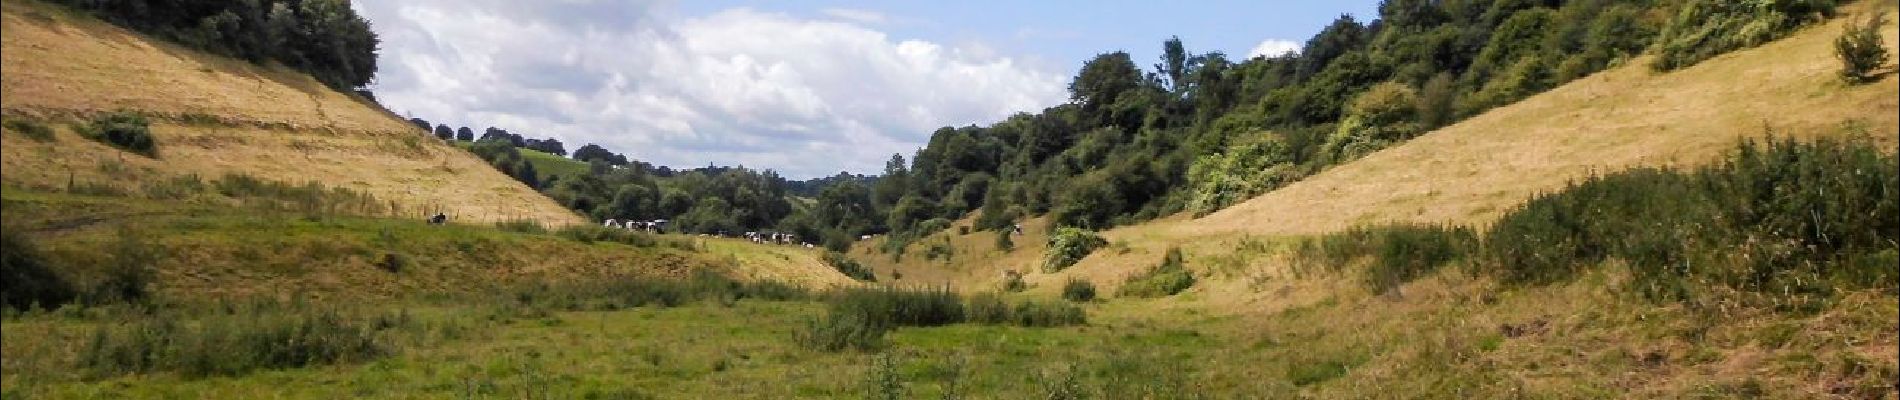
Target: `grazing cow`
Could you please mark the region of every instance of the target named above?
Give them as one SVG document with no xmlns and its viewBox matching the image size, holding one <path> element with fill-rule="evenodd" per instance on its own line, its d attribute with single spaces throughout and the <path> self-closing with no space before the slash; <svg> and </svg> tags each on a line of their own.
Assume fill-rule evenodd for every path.
<svg viewBox="0 0 1900 400">
<path fill-rule="evenodd" d="M 432 225 L 440 225 L 444 224 L 446 220 L 446 215 L 439 212 L 428 219 L 428 223 Z"/>
<path fill-rule="evenodd" d="M 1021 224 L 1013 224 L 1012 228 L 1014 235 L 1023 235 L 1023 230 Z"/>
<path fill-rule="evenodd" d="M 606 219 L 603 223 L 603 227 L 618 227 L 617 220 L 613 219 Z"/>
</svg>

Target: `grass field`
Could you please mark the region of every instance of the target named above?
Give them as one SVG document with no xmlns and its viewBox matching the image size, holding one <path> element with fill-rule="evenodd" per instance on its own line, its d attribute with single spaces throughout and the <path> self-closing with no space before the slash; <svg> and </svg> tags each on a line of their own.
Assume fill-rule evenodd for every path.
<svg viewBox="0 0 1900 400">
<path fill-rule="evenodd" d="M 887 237 L 860 242 L 848 255 L 872 268 L 883 286 L 949 289 L 966 301 L 1003 288 L 1005 269 L 1023 273 L 1024 290 L 998 294 L 1010 304 L 1073 304 L 1086 314 L 1086 323 L 1041 327 L 969 322 L 893 327 L 872 350 L 821 351 L 805 340 L 838 315 L 845 287 L 861 285 L 826 265 L 818 250 L 685 235 L 629 236 L 607 241 L 557 228 L 580 219 L 449 143 L 409 133 L 405 122 L 295 75 L 185 51 L 26 0 L 0 0 L 6 29 L 0 111 L 10 121 L 33 121 L 53 128 L 50 142 L 9 124 L 3 137 L 0 219 L 6 231 L 28 237 L 47 263 L 80 287 L 107 287 L 128 262 L 151 274 L 146 299 L 93 301 L 0 316 L 0 398 L 682 398 L 1184 399 L 1265 398 L 1817 398 L 1896 399 L 1899 306 L 1892 287 L 1841 286 L 1813 296 L 1777 296 L 1706 285 L 1692 300 L 1662 301 L 1641 296 L 1633 267 L 1613 259 L 1551 284 L 1506 284 L 1465 259 L 1378 288 L 1368 288 L 1369 260 L 1320 263 L 1302 255 L 1313 237 L 1368 223 L 1405 222 L 1485 226 L 1529 197 L 1583 176 L 1632 166 L 1704 164 L 1766 126 L 1804 140 L 1858 130 L 1888 150 L 1900 141 L 1900 81 L 1892 76 L 1859 88 L 1835 84 L 1828 42 L 1840 31 L 1834 23 L 1670 74 L 1650 73 L 1640 60 L 1433 133 L 1201 219 L 1179 217 L 1102 232 L 1109 243 L 1060 273 L 1039 272 L 1049 234 L 1045 220 L 1028 220 L 1010 251 L 997 248 L 995 232 L 961 232 L 970 220 L 912 242 L 900 256 L 874 249 Z M 160 157 L 139 157 L 79 138 L 65 126 L 96 112 L 132 107 L 155 115 Z M 1118 287 L 1176 253 L 1195 283 L 1179 295 L 1118 296 Z M 586 165 L 532 150 L 524 154 L 544 174 L 571 174 Z M 1071 279 L 1094 283 L 1097 300 L 1067 303 L 1058 294 Z M 445 208 L 458 224 L 428 225 L 417 214 Z M 1862 1 L 1850 11 L 1893 13 L 1892 2 Z M 229 189 L 232 175 L 281 184 Z"/>
</svg>

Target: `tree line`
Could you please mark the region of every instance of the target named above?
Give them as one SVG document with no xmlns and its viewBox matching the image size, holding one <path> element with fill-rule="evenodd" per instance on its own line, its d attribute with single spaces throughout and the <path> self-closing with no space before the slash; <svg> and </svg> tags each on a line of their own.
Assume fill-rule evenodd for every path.
<svg viewBox="0 0 1900 400">
<path fill-rule="evenodd" d="M 1433 130 L 1653 52 L 1657 71 L 1681 68 L 1724 52 L 1765 42 L 1833 15 L 1833 0 L 1785 0 L 1758 2 L 1703 0 L 1385 0 L 1369 23 L 1344 14 L 1306 41 L 1298 52 L 1236 60 L 1219 51 L 1197 52 L 1175 37 L 1161 43 L 1161 57 L 1146 70 L 1126 52 L 1106 52 L 1086 61 L 1068 86 L 1071 102 L 1034 113 L 1021 113 L 987 126 L 942 127 L 910 159 L 894 154 L 877 180 L 864 183 L 847 181 L 822 189 L 806 218 L 839 236 L 890 232 L 889 249 L 900 251 L 905 241 L 948 226 L 950 221 L 975 213 L 977 229 L 1001 229 L 1030 216 L 1047 215 L 1053 225 L 1098 229 L 1184 212 L 1207 213 Z M 1703 40 L 1715 47 L 1680 46 L 1690 40 Z"/>
<path fill-rule="evenodd" d="M 273 61 L 310 75 L 327 86 L 340 90 L 359 89 L 371 83 L 377 70 L 378 37 L 367 20 L 354 11 L 347 0 L 53 0 L 59 3 L 89 12 L 108 22 L 213 53 L 241 58 L 258 63 Z"/>
</svg>

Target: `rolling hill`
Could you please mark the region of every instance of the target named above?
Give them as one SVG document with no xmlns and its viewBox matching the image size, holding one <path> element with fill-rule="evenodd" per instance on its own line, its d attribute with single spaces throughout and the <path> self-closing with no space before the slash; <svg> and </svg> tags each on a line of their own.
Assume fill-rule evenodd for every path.
<svg viewBox="0 0 1900 400">
<path fill-rule="evenodd" d="M 279 67 L 261 67 L 241 60 L 209 55 L 137 34 L 61 8 L 31 1 L 6 1 L 0 21 L 6 29 L 0 56 L 0 115 L 56 127 L 54 141 L 42 142 L 11 134 L 4 136 L 5 183 L 24 187 L 57 188 L 76 182 L 139 190 L 140 184 L 188 174 L 212 180 L 233 173 L 296 184 L 307 182 L 365 192 L 398 205 L 398 215 L 419 217 L 440 210 L 458 222 L 479 223 L 526 218 L 557 225 L 582 222 L 581 218 L 497 171 L 470 154 L 425 135 L 400 118 L 361 98 L 331 90 L 310 77 Z M 153 119 L 152 130 L 160 147 L 156 159 L 130 155 L 82 138 L 61 126 L 78 123 L 91 116 L 118 110 L 134 110 Z"/>
</svg>

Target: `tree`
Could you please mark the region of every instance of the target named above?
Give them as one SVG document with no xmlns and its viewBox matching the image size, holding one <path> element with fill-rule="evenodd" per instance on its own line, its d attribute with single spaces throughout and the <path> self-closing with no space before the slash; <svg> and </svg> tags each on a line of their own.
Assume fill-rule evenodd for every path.
<svg viewBox="0 0 1900 400">
<path fill-rule="evenodd" d="M 1083 114 L 1091 121 L 1098 121 L 1103 114 L 1102 110 L 1112 103 L 1123 93 L 1139 87 L 1142 81 L 1141 72 L 1126 52 L 1117 51 L 1098 55 L 1084 64 L 1077 76 L 1069 86 L 1072 100 L 1081 105 Z"/>
<path fill-rule="evenodd" d="M 572 157 L 577 160 L 585 162 L 589 162 L 597 160 L 613 166 L 621 166 L 629 163 L 626 157 L 622 155 L 616 154 L 596 144 L 589 143 L 577 149 L 572 153 Z"/>
<path fill-rule="evenodd" d="M 1303 81 L 1318 74 L 1325 69 L 1336 59 L 1354 50 L 1362 48 L 1367 42 L 1366 28 L 1355 20 L 1351 15 L 1341 15 L 1319 33 L 1305 43 L 1301 53 L 1297 75 L 1298 79 Z"/>
<path fill-rule="evenodd" d="M 469 142 L 473 142 L 475 138 L 472 131 L 465 129 L 456 132 L 455 139 L 459 141 Z"/>
<path fill-rule="evenodd" d="M 411 118 L 409 121 L 411 124 L 416 126 L 420 129 L 426 132 L 432 132 L 432 125 L 427 121 L 420 118 Z"/>
<path fill-rule="evenodd" d="M 1856 84 L 1869 82 L 1878 77 L 1872 71 L 1886 64 L 1890 55 L 1881 41 L 1879 29 L 1885 24 L 1884 13 L 1877 13 L 1863 22 L 1848 23 L 1843 33 L 1835 42 L 1836 55 L 1844 63 L 1840 75 L 1845 81 Z"/>
<path fill-rule="evenodd" d="M 513 175 L 517 179 L 531 188 L 538 190 L 541 188 L 539 181 L 538 173 L 531 162 L 524 160 L 520 160 L 517 165 Z"/>
<path fill-rule="evenodd" d="M 445 125 L 437 125 L 434 130 L 434 134 L 439 138 L 448 138 L 453 136 L 454 132 L 452 129 Z"/>
<path fill-rule="evenodd" d="M 1179 36 L 1174 36 L 1164 42 L 1162 56 L 1161 54 L 1162 63 L 1155 66 L 1157 71 L 1167 78 L 1167 83 L 1170 90 L 1177 93 L 1183 92 L 1186 81 L 1189 57 Z"/>
</svg>

